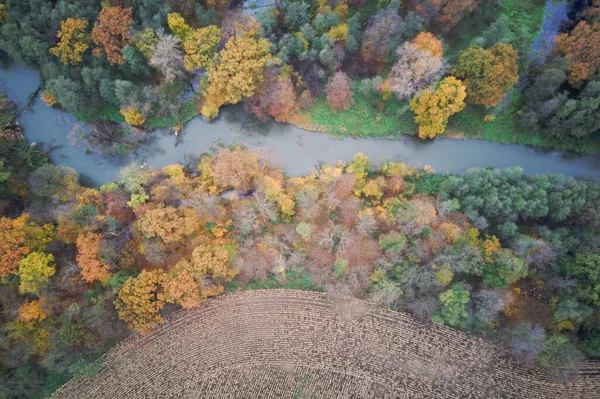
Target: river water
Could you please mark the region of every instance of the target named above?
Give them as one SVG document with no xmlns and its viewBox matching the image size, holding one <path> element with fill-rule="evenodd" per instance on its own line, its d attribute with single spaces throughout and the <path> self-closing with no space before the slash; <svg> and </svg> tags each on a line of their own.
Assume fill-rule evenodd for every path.
<svg viewBox="0 0 600 399">
<path fill-rule="evenodd" d="M 129 163 L 146 161 L 150 167 L 158 168 L 169 164 L 193 161 L 202 154 L 218 147 L 219 143 L 226 144 L 241 144 L 253 149 L 264 149 L 278 158 L 285 172 L 292 177 L 310 173 L 319 163 L 333 163 L 339 160 L 349 161 L 355 153 L 362 152 L 374 161 L 386 159 L 405 162 L 416 166 L 431 165 L 437 171 L 443 173 L 461 173 L 475 166 L 500 167 L 522 166 L 527 174 L 556 173 L 600 180 L 600 157 L 596 155 L 569 156 L 559 151 L 543 151 L 521 145 L 508 145 L 477 140 L 438 139 L 423 141 L 406 136 L 398 140 L 378 139 L 337 139 L 325 134 L 309 132 L 290 125 L 272 122 L 261 123 L 238 106 L 226 107 L 215 122 L 209 123 L 198 117 L 187 123 L 176 148 L 174 135 L 168 129 L 159 129 L 147 135 L 146 143 L 132 155 L 124 158 L 112 158 L 96 154 L 85 154 L 83 149 L 71 144 L 66 136 L 77 122 L 70 114 L 47 107 L 38 96 L 18 119 L 28 141 L 41 141 L 51 149 L 50 157 L 55 164 L 69 166 L 78 171 L 84 184 L 97 186 L 116 179 L 119 168 Z M 35 91 L 39 83 L 38 72 L 13 64 L 0 70 L 0 88 L 22 108 L 29 95 Z"/>
</svg>

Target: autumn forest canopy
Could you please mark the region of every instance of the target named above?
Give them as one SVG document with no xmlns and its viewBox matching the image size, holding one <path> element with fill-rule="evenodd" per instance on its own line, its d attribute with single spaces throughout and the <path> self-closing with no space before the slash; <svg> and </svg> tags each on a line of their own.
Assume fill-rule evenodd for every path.
<svg viewBox="0 0 600 399">
<path fill-rule="evenodd" d="M 358 298 L 470 333 L 508 348 L 523 366 L 542 365 L 553 380 L 572 379 L 585 359 L 600 356 L 600 186 L 594 182 L 557 175 L 529 176 L 519 167 L 498 170 L 474 168 L 461 175 L 441 175 L 430 168 L 367 158 L 359 150 L 351 161 L 317 167 L 311 175 L 289 178 L 271 152 L 221 145 L 195 161 L 155 169 L 147 165 L 124 166 L 117 181 L 95 188 L 83 186 L 75 169 L 51 164 L 46 153 L 26 142 L 16 121 L 18 108 L 2 95 L 0 107 L 0 398 L 46 397 L 72 377 L 97 373 L 96 359 L 131 333 L 150 334 L 174 311 L 198 307 L 210 297 L 239 290 L 283 288 L 323 291 L 332 298 Z M 397 136 L 410 133 L 426 141 L 444 135 L 509 141 L 584 152 L 600 151 L 600 1 L 568 2 L 565 19 L 546 45 L 536 46 L 546 4 L 540 0 L 356 0 L 278 1 L 265 9 L 228 0 L 0 0 L 0 47 L 3 56 L 41 72 L 40 98 L 49 106 L 67 110 L 91 128 L 73 133 L 92 150 L 124 156 L 156 127 L 172 127 L 177 133 L 196 115 L 212 122 L 227 105 L 239 104 L 262 121 L 274 120 L 341 136 Z"/>
</svg>

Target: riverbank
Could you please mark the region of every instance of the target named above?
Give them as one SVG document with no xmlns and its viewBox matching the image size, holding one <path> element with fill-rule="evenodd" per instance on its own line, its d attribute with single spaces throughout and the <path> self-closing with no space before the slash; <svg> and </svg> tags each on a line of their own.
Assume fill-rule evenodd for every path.
<svg viewBox="0 0 600 399">
<path fill-rule="evenodd" d="M 330 134 L 339 138 L 382 138 L 401 139 L 403 135 L 417 136 L 417 127 L 407 101 L 401 102 L 394 98 L 384 102 L 374 96 L 366 98 L 355 89 L 355 102 L 350 109 L 332 114 L 324 96 L 320 97 L 312 107 L 291 118 L 288 122 L 302 129 Z M 553 150 L 568 151 L 585 154 L 600 154 L 600 144 L 598 140 L 588 139 L 575 142 L 551 142 L 539 132 L 526 130 L 519 124 L 519 115 L 518 98 L 508 98 L 506 107 L 494 114 L 482 108 L 468 105 L 463 111 L 450 117 L 446 132 L 436 138 L 457 139 L 473 139 L 505 144 L 520 144 Z M 486 115 L 493 115 L 493 120 L 485 121 Z"/>
</svg>

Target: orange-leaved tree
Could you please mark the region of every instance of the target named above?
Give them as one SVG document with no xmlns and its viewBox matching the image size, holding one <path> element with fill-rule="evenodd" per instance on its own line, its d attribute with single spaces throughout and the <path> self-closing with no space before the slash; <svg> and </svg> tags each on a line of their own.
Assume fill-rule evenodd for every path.
<svg viewBox="0 0 600 399">
<path fill-rule="evenodd" d="M 131 327 L 142 334 L 149 334 L 151 330 L 164 321 L 159 313 L 165 303 L 164 297 L 160 292 L 162 286 L 166 280 L 166 274 L 160 270 L 144 270 L 136 277 L 132 277 L 127 280 L 119 291 L 115 304 L 120 319 L 124 321 Z"/>
<path fill-rule="evenodd" d="M 600 66 L 600 22 L 594 22 L 592 26 L 585 21 L 581 21 L 569 34 L 565 33 L 556 37 L 556 50 L 568 57 L 569 62 L 567 68 L 568 79 L 571 86 L 578 88 L 596 72 Z"/>
<path fill-rule="evenodd" d="M 263 39 L 244 35 L 231 37 L 214 61 L 207 66 L 208 78 L 208 87 L 205 94 L 206 101 L 202 108 L 202 113 L 205 118 L 211 119 L 217 116 L 221 106 L 227 103 L 235 104 L 244 99 L 252 96 L 263 79 L 263 71 L 267 63 L 271 58 L 269 41 Z"/>
<path fill-rule="evenodd" d="M 77 239 L 77 254 L 76 258 L 78 266 L 81 268 L 81 275 L 83 280 L 90 283 L 97 280 L 104 283 L 110 278 L 110 266 L 107 264 L 100 261 L 99 255 L 102 237 L 101 234 L 88 232 L 84 234 L 80 234 Z"/>
<path fill-rule="evenodd" d="M 92 38 L 97 46 L 93 51 L 94 55 L 99 56 L 106 54 L 108 60 L 111 65 L 126 63 L 121 51 L 129 43 L 128 34 L 130 24 L 133 22 L 131 8 L 113 7 L 107 7 L 102 9 L 92 31 Z"/>
<path fill-rule="evenodd" d="M 432 34 L 428 32 L 420 32 L 411 42 L 420 49 L 423 50 L 428 51 L 432 57 L 441 57 L 443 54 L 443 49 L 442 42 Z"/>
<path fill-rule="evenodd" d="M 29 215 L 24 212 L 21 216 L 15 219 L 5 218 L 0 218 L 0 277 L 6 277 L 7 275 L 16 273 L 19 262 L 32 251 L 40 251 L 54 238 L 54 229 L 52 225 L 48 224 L 41 226 L 29 221 Z"/>
<path fill-rule="evenodd" d="M 184 270 L 180 271 L 176 271 L 168 275 L 163 284 L 163 289 L 158 297 L 166 302 L 178 304 L 185 308 L 191 308 L 199 306 L 202 300 L 200 293 L 200 287 L 198 282 L 196 281 L 188 270 Z"/>
<path fill-rule="evenodd" d="M 507 91 L 518 82 L 518 67 L 517 63 L 518 57 L 517 52 L 509 45 L 500 43 L 487 50 L 475 45 L 459 53 L 458 61 L 452 69 L 452 74 L 463 81 L 467 89 L 468 96 L 467 101 L 474 104 L 481 104 L 488 109 L 500 103 L 505 96 Z"/>
<path fill-rule="evenodd" d="M 236 190 L 250 190 L 252 179 L 259 174 L 261 168 L 258 156 L 255 152 L 243 149 L 239 145 L 233 150 L 225 149 L 219 152 L 214 160 L 213 177 L 214 181 L 220 186 L 224 188 L 232 188 Z"/>
<path fill-rule="evenodd" d="M 419 138 L 434 138 L 436 135 L 444 132 L 447 124 L 448 118 L 452 115 L 464 109 L 465 105 L 464 100 L 466 96 L 466 92 L 465 87 L 460 80 L 450 76 L 441 81 L 434 91 L 428 88 L 424 90 L 412 99 L 410 105 L 411 109 L 415 114 L 415 120 L 419 125 Z"/>
<path fill-rule="evenodd" d="M 89 34 L 84 31 L 88 25 L 88 21 L 84 18 L 78 19 L 68 18 L 65 20 L 61 21 L 61 30 L 59 31 L 57 36 L 60 40 L 56 47 L 49 49 L 50 53 L 60 58 L 61 61 L 64 65 L 69 63 L 75 65 L 82 61 L 82 54 L 89 48 L 90 42 Z"/>
</svg>

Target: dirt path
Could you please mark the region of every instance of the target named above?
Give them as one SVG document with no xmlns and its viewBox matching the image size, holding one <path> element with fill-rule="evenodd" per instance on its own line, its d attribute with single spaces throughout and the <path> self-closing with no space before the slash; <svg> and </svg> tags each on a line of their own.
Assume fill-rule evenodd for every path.
<svg viewBox="0 0 600 399">
<path fill-rule="evenodd" d="M 102 358 L 102 370 L 95 377 L 76 377 L 54 394 L 52 398 L 325 398 L 597 398 L 600 391 L 600 363 L 587 363 L 578 379 L 564 385 L 548 381 L 541 369 L 524 369 L 511 361 L 503 350 L 457 331 L 421 320 L 408 315 L 366 305 L 361 317 L 349 320 L 340 316 L 321 293 L 298 291 L 265 290 L 239 293 L 210 300 L 197 309 L 179 312 L 149 337 L 132 336 Z"/>
</svg>

